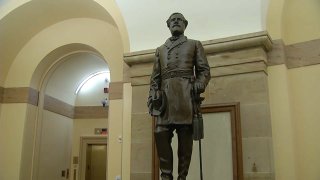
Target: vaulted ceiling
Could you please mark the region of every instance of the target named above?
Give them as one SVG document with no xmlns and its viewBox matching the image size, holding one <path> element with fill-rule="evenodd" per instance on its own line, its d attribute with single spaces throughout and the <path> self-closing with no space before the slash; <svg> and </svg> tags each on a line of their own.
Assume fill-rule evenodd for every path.
<svg viewBox="0 0 320 180">
<path fill-rule="evenodd" d="M 191 38 L 201 40 L 208 40 L 243 34 L 265 30 L 266 24 L 266 16 L 269 0 L 203 0 L 199 1 L 191 0 L 141 0 L 137 1 L 127 0 L 116 0 L 116 1 L 125 20 L 129 35 L 131 51 L 145 50 L 155 48 L 163 43 L 170 35 L 170 33 L 166 26 L 166 19 L 174 12 L 181 12 L 189 22 L 185 35 Z"/>
</svg>

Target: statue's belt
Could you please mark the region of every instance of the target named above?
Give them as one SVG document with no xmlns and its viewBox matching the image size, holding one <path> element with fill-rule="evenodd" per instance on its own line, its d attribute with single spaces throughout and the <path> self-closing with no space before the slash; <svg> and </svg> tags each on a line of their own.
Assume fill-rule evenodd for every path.
<svg viewBox="0 0 320 180">
<path fill-rule="evenodd" d="M 194 76 L 194 74 L 192 70 L 175 70 L 173 71 L 166 71 L 161 75 L 163 80 L 171 78 L 180 77 L 188 77 L 190 78 Z"/>
</svg>

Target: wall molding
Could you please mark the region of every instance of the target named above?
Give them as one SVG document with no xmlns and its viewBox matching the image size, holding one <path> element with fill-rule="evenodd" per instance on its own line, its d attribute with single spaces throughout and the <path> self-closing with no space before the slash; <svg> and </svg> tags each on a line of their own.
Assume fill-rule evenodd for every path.
<svg viewBox="0 0 320 180">
<path fill-rule="evenodd" d="M 74 106 L 67 103 L 56 98 L 52 97 L 48 95 L 45 95 L 44 104 L 44 109 L 54 113 L 60 114 L 60 115 L 74 119 L 88 119 L 93 118 L 91 119 L 108 118 L 108 107 L 96 106 Z M 19 103 L 25 103 L 33 105 L 38 107 L 39 96 L 39 92 L 34 89 L 29 87 L 7 88 L 0 87 L 0 104 Z M 120 94 L 122 99 L 122 89 L 121 93 L 118 93 L 116 97 L 120 97 Z M 120 85 L 116 86 L 117 87 Z"/>
<path fill-rule="evenodd" d="M 39 93 L 38 91 L 32 88 L 28 87 L 21 87 L 5 88 L 1 87 L 0 90 L 0 96 L 1 94 L 0 102 L 5 104 L 6 103 L 27 103 L 36 106 L 38 105 Z"/>
<path fill-rule="evenodd" d="M 320 64 L 320 39 L 316 39 L 314 40 L 297 43 L 296 44 L 286 45 L 284 44 L 283 40 L 279 39 L 273 41 L 274 47 L 273 45 L 273 50 L 268 53 L 268 65 L 270 66 L 284 64 L 286 65 L 288 69 L 298 68 L 301 67 L 313 65 Z"/>
<path fill-rule="evenodd" d="M 0 86 L 0 103 L 3 103 L 3 98 L 4 88 Z"/>
<path fill-rule="evenodd" d="M 68 117 L 72 119 L 94 119 L 107 118 L 108 116 L 108 107 L 96 106 L 74 106 L 67 103 L 56 98 L 49 96 L 50 95 L 45 95 L 44 105 L 43 109 L 48 111 L 59 114 L 63 116 Z"/>
<path fill-rule="evenodd" d="M 43 109 L 55 113 L 71 118 L 75 117 L 74 116 L 74 106 L 71 105 L 60 100 L 55 98 L 48 95 L 45 95 L 44 100 L 44 105 Z"/>
<path fill-rule="evenodd" d="M 107 118 L 108 116 L 108 107 L 96 106 L 75 106 L 74 109 L 74 119 L 94 119 Z"/>
</svg>

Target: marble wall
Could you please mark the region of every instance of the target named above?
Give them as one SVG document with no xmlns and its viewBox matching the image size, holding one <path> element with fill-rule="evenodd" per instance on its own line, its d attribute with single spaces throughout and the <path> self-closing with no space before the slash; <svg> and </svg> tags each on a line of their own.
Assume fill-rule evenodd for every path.
<svg viewBox="0 0 320 180">
<path fill-rule="evenodd" d="M 206 98 L 203 105 L 240 102 L 242 137 L 242 143 L 244 179 L 249 180 L 274 180 L 274 174 L 272 144 L 271 124 L 268 95 L 267 66 L 268 58 L 267 53 L 272 47 L 272 42 L 266 31 L 244 35 L 202 42 L 210 65 L 212 78 L 204 94 Z M 152 119 L 148 114 L 148 110 L 146 105 L 149 88 L 149 81 L 154 59 L 154 50 L 149 50 L 125 54 L 124 60 L 129 66 L 128 75 L 131 79 L 133 89 L 132 93 L 132 131 L 131 174 L 131 180 L 148 180 L 152 179 Z M 252 168 L 255 163 L 256 169 Z"/>
</svg>

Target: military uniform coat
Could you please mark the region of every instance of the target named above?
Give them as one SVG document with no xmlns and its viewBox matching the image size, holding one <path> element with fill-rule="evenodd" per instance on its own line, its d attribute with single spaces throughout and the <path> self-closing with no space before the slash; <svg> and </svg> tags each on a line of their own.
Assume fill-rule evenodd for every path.
<svg viewBox="0 0 320 180">
<path fill-rule="evenodd" d="M 160 115 L 156 117 L 156 122 L 158 125 L 181 124 L 192 124 L 193 114 L 193 108 L 192 93 L 193 85 L 195 81 L 202 83 L 206 86 L 210 79 L 210 70 L 202 44 L 198 41 L 189 39 L 185 36 L 181 36 L 180 38 L 172 42 L 170 38 L 161 46 L 156 49 L 155 60 L 150 82 L 150 89 L 148 103 L 152 115 L 152 98 L 160 89 L 163 93 L 163 98 L 165 98 L 166 103 L 163 111 Z"/>
</svg>

